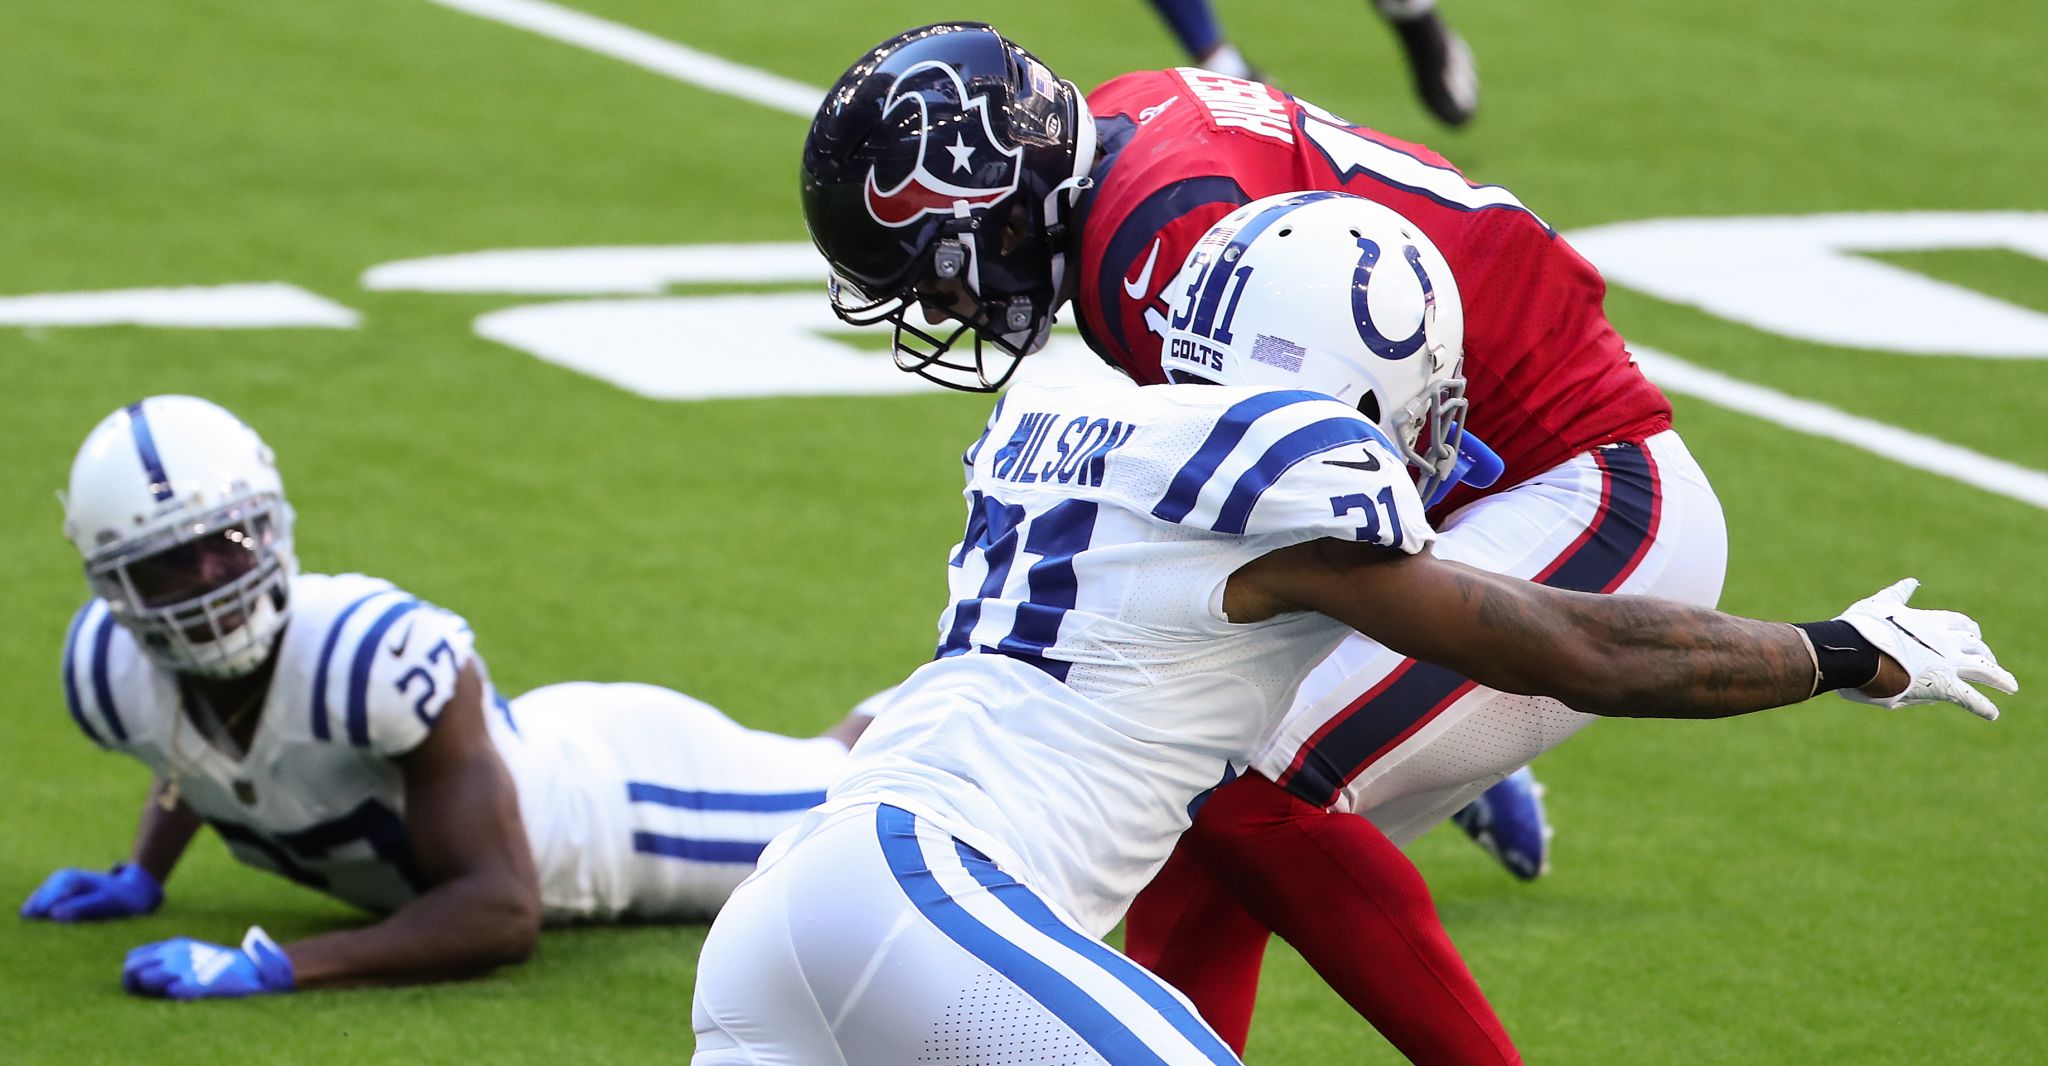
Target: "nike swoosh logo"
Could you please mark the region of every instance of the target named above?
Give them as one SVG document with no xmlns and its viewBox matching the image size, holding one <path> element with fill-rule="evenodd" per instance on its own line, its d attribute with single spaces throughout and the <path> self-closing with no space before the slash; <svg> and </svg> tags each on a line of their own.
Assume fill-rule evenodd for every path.
<svg viewBox="0 0 2048 1066">
<path fill-rule="evenodd" d="M 408 643 L 413 624 L 410 620 L 407 620 L 404 630 L 393 644 L 387 646 L 387 650 L 394 656 L 401 655 Z"/>
<path fill-rule="evenodd" d="M 1153 274 L 1161 247 L 1163 243 L 1163 238 L 1156 238 L 1135 283 L 1127 278 L 1123 280 L 1124 290 L 1129 298 L 1135 300 L 1142 300 L 1148 295 Z"/>
<path fill-rule="evenodd" d="M 1937 655 L 1942 654 L 1930 645 L 1899 623 L 1894 616 L 1887 616 L 1886 620 L 1894 627 L 1914 641 Z"/>
<path fill-rule="evenodd" d="M 1379 470 L 1381 465 L 1377 458 L 1368 453 L 1363 461 L 1323 460 L 1323 464 L 1371 472 Z"/>
</svg>

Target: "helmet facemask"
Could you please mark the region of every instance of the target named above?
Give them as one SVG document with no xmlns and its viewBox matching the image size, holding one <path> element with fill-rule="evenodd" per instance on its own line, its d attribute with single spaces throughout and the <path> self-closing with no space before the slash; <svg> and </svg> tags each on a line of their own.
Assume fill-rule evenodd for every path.
<svg viewBox="0 0 2048 1066">
<path fill-rule="evenodd" d="M 289 582 L 295 569 L 290 540 L 291 510 L 281 497 L 268 493 L 239 499 L 89 558 L 84 571 L 93 591 L 107 602 L 115 619 L 134 634 L 146 654 L 169 670 L 212 678 L 241 677 L 261 667 L 289 617 Z"/>
</svg>

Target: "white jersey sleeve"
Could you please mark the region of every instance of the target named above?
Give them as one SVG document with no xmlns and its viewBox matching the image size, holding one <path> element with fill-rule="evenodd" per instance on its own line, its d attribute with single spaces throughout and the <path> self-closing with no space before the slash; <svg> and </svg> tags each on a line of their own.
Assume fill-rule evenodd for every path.
<svg viewBox="0 0 2048 1066">
<path fill-rule="evenodd" d="M 317 738 L 346 743 L 389 757 L 410 752 L 427 737 L 455 690 L 457 676 L 475 654 L 471 627 L 459 616 L 391 586 L 355 600 L 332 624 L 324 641 L 314 682 L 314 731 Z"/>
<path fill-rule="evenodd" d="M 1435 538 L 1406 465 L 1381 431 L 1349 406 L 1316 393 L 1269 390 L 1238 401 L 1220 417 L 1195 453 L 1175 472 L 1151 514 L 1159 519 L 1230 535 L 1303 534 L 1372 543 L 1410 554 L 1422 551 Z"/>
<path fill-rule="evenodd" d="M 74 616 L 67 633 L 62 664 L 62 686 L 69 714 L 81 731 L 99 747 L 109 750 L 125 750 L 129 741 L 128 731 L 113 682 L 117 637 L 123 636 L 105 601 L 96 598 L 86 603 Z"/>
</svg>

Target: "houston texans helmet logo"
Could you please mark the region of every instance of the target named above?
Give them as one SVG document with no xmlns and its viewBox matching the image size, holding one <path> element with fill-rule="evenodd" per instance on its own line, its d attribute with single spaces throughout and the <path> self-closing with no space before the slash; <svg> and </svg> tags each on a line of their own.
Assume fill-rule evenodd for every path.
<svg viewBox="0 0 2048 1066">
<path fill-rule="evenodd" d="M 878 162 L 867 174 L 864 199 L 870 216 L 886 227 L 904 227 L 927 214 L 950 214 L 957 202 L 979 207 L 992 204 L 1018 190 L 1023 149 L 999 145 L 991 128 L 987 96 L 970 97 L 958 71 L 941 61 L 929 61 L 913 66 L 896 80 L 882 106 L 884 123 L 902 107 L 916 108 L 916 154 Z M 885 168 L 893 171 L 906 157 L 912 161 L 909 172 L 884 189 Z M 932 113 L 932 104 L 939 104 L 939 114 Z"/>
</svg>

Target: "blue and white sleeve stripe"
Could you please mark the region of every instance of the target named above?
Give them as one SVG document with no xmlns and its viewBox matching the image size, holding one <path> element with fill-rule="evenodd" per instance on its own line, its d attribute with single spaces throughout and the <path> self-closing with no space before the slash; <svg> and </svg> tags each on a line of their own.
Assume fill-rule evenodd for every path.
<svg viewBox="0 0 2048 1066">
<path fill-rule="evenodd" d="M 351 745 L 364 748 L 371 744 L 368 717 L 368 684 L 374 657 L 380 647 L 384 635 L 396 621 L 420 607 L 417 599 L 405 598 L 388 606 L 367 629 L 357 645 L 348 676 L 346 715 L 347 730 Z"/>
<path fill-rule="evenodd" d="M 93 636 L 92 671 L 93 690 L 101 713 L 116 743 L 125 744 L 128 737 L 114 698 L 110 681 L 111 644 L 116 626 L 111 610 L 102 603 Z"/>
<path fill-rule="evenodd" d="M 87 718 L 82 704 L 79 684 L 80 660 L 80 635 L 86 620 L 98 601 L 90 601 L 76 613 L 68 629 L 62 661 L 62 682 L 68 711 L 76 724 L 94 744 L 104 749 L 109 746 Z"/>
<path fill-rule="evenodd" d="M 1269 447 L 1236 481 L 1220 507 L 1210 528 L 1222 533 L 1243 534 L 1258 500 L 1290 469 L 1313 456 L 1350 444 L 1384 439 L 1377 430 L 1361 418 L 1340 416 L 1326 419 L 1292 431 Z"/>
<path fill-rule="evenodd" d="M 1205 441 L 1175 475 L 1167 491 L 1151 513 L 1160 519 L 1235 535 L 1245 533 L 1258 501 L 1287 471 L 1318 454 L 1351 444 L 1372 441 L 1394 451 L 1376 426 L 1321 393 L 1295 390 L 1260 393 L 1231 406 L 1217 421 Z M 1313 411 L 1299 405 L 1317 404 Z"/>
<path fill-rule="evenodd" d="M 417 603 L 395 589 L 386 588 L 361 597 L 347 605 L 333 620 L 322 643 L 312 684 L 310 711 L 312 736 L 321 741 L 332 740 L 333 732 L 330 710 L 330 688 L 339 646 L 352 618 L 366 605 L 380 598 L 398 597 L 403 603 Z M 367 674 L 368 658 L 362 653 L 365 648 L 373 651 L 376 643 L 372 640 L 366 643 L 359 642 L 350 658 L 351 670 L 341 676 L 353 678 L 354 666 L 359 663 Z M 367 725 L 363 729 L 361 739 L 357 739 L 352 718 L 348 721 L 351 741 L 360 746 L 367 744 Z M 352 710 L 354 694 L 359 687 L 352 684 L 343 704 L 345 710 Z"/>
</svg>

